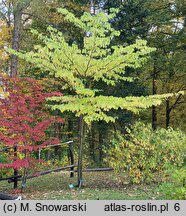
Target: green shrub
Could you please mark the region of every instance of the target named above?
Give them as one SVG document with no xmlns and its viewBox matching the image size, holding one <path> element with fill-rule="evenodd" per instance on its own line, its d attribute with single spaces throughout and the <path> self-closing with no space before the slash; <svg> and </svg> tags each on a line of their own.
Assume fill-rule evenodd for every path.
<svg viewBox="0 0 186 216">
<path fill-rule="evenodd" d="M 7 177 L 12 175 L 13 173 L 12 169 L 0 169 L 0 178 L 2 178 Z M 0 151 L 0 163 L 5 164 L 3 163 L 7 163 L 7 153 L 2 151 L 1 153 Z M 0 149 L 3 149 L 2 145 L 0 145 Z"/>
<path fill-rule="evenodd" d="M 170 167 L 172 168 L 167 171 L 167 180 L 159 186 L 158 190 L 163 197 L 161 198 L 166 199 L 182 200 L 186 200 L 186 166 L 183 166 L 183 167 L 179 169 L 175 167 Z"/>
<path fill-rule="evenodd" d="M 158 129 L 154 132 L 152 130 L 150 125 L 146 125 L 140 122 L 138 122 L 133 125 L 132 129 L 126 128 L 127 133 L 124 135 L 122 135 L 118 132 L 115 137 L 111 144 L 105 151 L 107 155 L 106 160 L 109 166 L 113 167 L 116 173 L 118 173 L 122 178 L 123 173 L 129 177 L 130 182 L 135 183 L 140 183 L 144 182 L 147 183 L 160 178 L 163 174 L 166 169 L 167 164 L 172 164 L 179 167 L 183 165 L 186 151 L 186 135 L 182 132 L 178 130 L 168 129 Z"/>
</svg>

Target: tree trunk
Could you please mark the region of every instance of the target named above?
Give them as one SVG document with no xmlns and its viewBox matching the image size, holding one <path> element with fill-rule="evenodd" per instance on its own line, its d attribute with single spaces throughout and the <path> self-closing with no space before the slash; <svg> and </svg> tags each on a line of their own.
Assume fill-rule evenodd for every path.
<svg viewBox="0 0 186 216">
<path fill-rule="evenodd" d="M 82 168 L 83 158 L 82 159 L 83 155 L 83 150 L 84 134 L 84 122 L 83 115 L 81 115 L 79 121 L 79 146 L 78 161 L 78 168 L 77 173 L 78 171 L 78 187 L 81 188 L 83 184 Z"/>
<path fill-rule="evenodd" d="M 90 11 L 92 15 L 95 15 L 95 4 L 94 0 L 90 0 Z"/>
<path fill-rule="evenodd" d="M 73 147 L 73 143 L 70 143 L 69 146 L 68 154 L 68 158 L 70 162 L 71 166 L 72 165 L 74 164 L 74 160 Z M 72 138 L 73 125 L 73 121 L 69 120 L 68 121 L 68 140 L 71 140 Z M 74 172 L 71 172 L 70 174 L 70 178 L 73 178 L 74 176 Z M 74 171 L 74 167 L 71 167 L 71 171 Z"/>
<path fill-rule="evenodd" d="M 103 137 L 102 132 L 103 131 L 99 130 L 99 159 L 100 165 L 102 163 L 103 159 L 103 149 L 102 151 L 103 145 Z"/>
<path fill-rule="evenodd" d="M 170 125 L 170 114 L 171 110 L 170 107 L 170 103 L 169 99 L 167 99 L 166 104 L 166 127 L 167 129 Z"/>
<path fill-rule="evenodd" d="M 152 129 L 155 130 L 157 129 L 157 111 L 155 106 L 152 106 Z M 154 66 L 153 78 L 152 83 L 152 94 L 155 95 L 157 94 L 157 79 L 156 81 L 157 77 L 157 72 Z"/>
<path fill-rule="evenodd" d="M 74 158 L 73 149 L 73 145 L 71 142 L 69 146 L 69 150 L 70 164 L 73 165 L 74 163 Z M 74 177 L 74 173 L 72 172 L 70 174 L 70 178 L 73 178 Z M 74 171 L 74 167 L 71 167 L 71 171 L 73 171 Z"/>
<path fill-rule="evenodd" d="M 12 45 L 12 49 L 16 50 L 17 51 L 19 50 L 20 42 L 20 37 L 21 25 L 22 11 L 17 8 L 19 7 L 15 7 L 14 10 L 13 14 L 14 18 L 14 27 L 13 34 Z M 11 59 L 11 63 L 10 76 L 16 76 L 18 72 L 18 60 L 17 56 L 13 55 L 12 55 Z M 18 184 L 18 179 L 15 177 L 14 180 L 14 189 L 17 188 Z M 17 158 L 17 147 L 14 147 L 14 160 L 18 159 Z M 17 169 L 14 169 L 14 176 L 18 176 L 18 172 Z"/>
<path fill-rule="evenodd" d="M 14 6 L 14 10 L 13 14 L 14 18 L 14 25 L 13 34 L 12 45 L 12 49 L 14 49 L 14 50 L 18 51 L 20 47 L 20 40 L 21 24 L 22 16 L 22 12 L 19 8 L 19 4 L 16 6 Z M 12 76 L 16 76 L 18 73 L 18 57 L 16 55 L 12 55 L 11 60 L 11 68 L 10 75 Z"/>
<path fill-rule="evenodd" d="M 93 162 L 94 161 L 95 162 L 96 161 L 95 152 L 95 135 L 94 126 L 96 125 L 92 124 L 90 129 L 90 133 L 89 136 L 90 134 L 89 138 L 90 136 L 89 144 L 90 152 L 90 156 Z"/>
</svg>

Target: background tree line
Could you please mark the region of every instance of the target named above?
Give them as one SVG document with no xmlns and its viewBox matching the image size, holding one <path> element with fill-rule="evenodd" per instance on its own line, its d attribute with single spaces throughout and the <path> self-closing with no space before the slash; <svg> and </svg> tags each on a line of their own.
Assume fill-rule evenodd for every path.
<svg viewBox="0 0 186 216">
<path fill-rule="evenodd" d="M 57 8 L 64 7 L 74 14 L 79 19 L 84 12 L 91 12 L 92 16 L 101 11 L 107 14 L 111 14 L 114 7 L 118 11 L 115 17 L 109 21 L 114 29 L 120 31 L 119 37 L 113 36 L 110 46 L 128 46 L 134 44 L 137 38 L 146 40 L 148 46 L 156 48 L 156 52 L 152 52 L 148 62 L 140 68 L 135 69 L 130 67 L 126 68 L 126 74 L 134 78 L 133 82 L 126 83 L 123 79 L 114 86 L 108 85 L 100 79 L 93 88 L 102 89 L 105 96 L 112 95 L 116 97 L 138 96 L 142 96 L 170 93 L 177 93 L 180 91 L 185 91 L 186 85 L 185 73 L 186 57 L 185 46 L 186 4 L 185 0 L 176 0 L 172 1 L 168 0 L 161 1 L 135 0 L 78 0 L 70 1 L 56 0 L 52 1 L 46 0 L 2 0 L 0 3 L 0 56 L 1 72 L 11 76 L 30 77 L 43 80 L 43 84 L 49 91 L 61 91 L 64 83 L 33 63 L 28 63 L 18 58 L 17 55 L 7 53 L 6 48 L 10 47 L 16 51 L 23 50 L 27 52 L 33 50 L 34 45 L 43 41 L 31 33 L 29 29 L 35 29 L 47 37 L 49 34 L 46 27 L 50 26 L 55 28 L 64 35 L 67 42 L 70 46 L 75 40 L 78 47 L 83 47 L 83 42 L 84 32 L 78 27 L 64 19 L 64 15 L 58 13 Z M 88 158 L 91 158 L 92 166 L 104 165 L 103 161 L 105 157 L 105 149 L 117 130 L 127 133 L 125 127 L 140 119 L 147 123 L 151 123 L 153 131 L 160 127 L 166 128 L 171 127 L 175 129 L 178 128 L 184 131 L 186 130 L 184 122 L 185 116 L 185 95 L 179 94 L 174 97 L 168 97 L 164 103 L 158 107 L 154 106 L 139 115 L 121 109 L 108 111 L 110 116 L 119 116 L 115 123 L 111 122 L 107 124 L 104 121 L 92 122 L 91 127 L 85 126 L 84 130 L 87 131 L 85 138 L 85 152 Z M 73 139 L 78 140 L 78 132 L 81 127 L 81 121 L 74 114 L 66 113 L 62 115 L 65 119 L 65 125 L 60 123 L 55 124 L 53 132 L 58 138 L 62 140 Z M 69 94 L 70 89 L 65 89 L 62 93 Z M 59 111 L 55 109 L 54 113 L 61 116 Z"/>
</svg>

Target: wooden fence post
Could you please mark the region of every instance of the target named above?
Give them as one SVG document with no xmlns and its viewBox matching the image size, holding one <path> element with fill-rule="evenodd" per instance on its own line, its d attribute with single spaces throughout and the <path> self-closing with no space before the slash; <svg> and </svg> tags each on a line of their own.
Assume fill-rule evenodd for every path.
<svg viewBox="0 0 186 216">
<path fill-rule="evenodd" d="M 14 189 L 16 189 L 18 185 L 18 170 L 14 168 L 14 177 L 15 175 L 14 180 Z M 17 145 L 15 145 L 14 148 L 14 161 L 18 160 L 17 159 Z"/>
</svg>

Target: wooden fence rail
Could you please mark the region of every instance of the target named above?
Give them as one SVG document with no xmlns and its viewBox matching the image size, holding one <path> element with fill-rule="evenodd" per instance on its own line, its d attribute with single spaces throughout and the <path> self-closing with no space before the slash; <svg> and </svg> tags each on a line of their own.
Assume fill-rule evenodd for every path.
<svg viewBox="0 0 186 216">
<path fill-rule="evenodd" d="M 63 167 L 50 170 L 49 170 L 38 172 L 32 175 L 26 177 L 26 179 L 29 179 L 45 175 L 55 172 L 59 172 L 65 170 L 67 171 L 64 172 L 77 172 L 77 170 L 67 170 L 66 169 L 77 167 L 77 165 L 71 165 Z M 82 172 L 98 172 L 109 171 L 113 171 L 113 168 L 90 168 L 88 169 L 83 169 Z M 15 178 L 13 175 L 12 177 L 8 179 L 9 184 L 10 183 L 14 182 L 14 178 Z M 18 177 L 18 181 L 21 181 L 23 177 L 21 176 L 22 177 Z"/>
<path fill-rule="evenodd" d="M 49 170 L 38 172 L 32 175 L 27 176 L 26 179 L 29 179 L 37 177 L 44 175 L 51 174 L 49 173 L 56 172 L 60 172 L 60 171 L 74 167 L 77 167 L 77 165 L 71 165 L 63 167 L 50 170 Z M 14 182 L 14 178 L 13 177 L 7 181 L 9 182 L 10 183 Z M 22 176 L 18 178 L 18 181 L 21 181 L 23 177 Z"/>
</svg>

